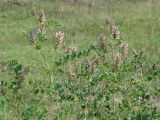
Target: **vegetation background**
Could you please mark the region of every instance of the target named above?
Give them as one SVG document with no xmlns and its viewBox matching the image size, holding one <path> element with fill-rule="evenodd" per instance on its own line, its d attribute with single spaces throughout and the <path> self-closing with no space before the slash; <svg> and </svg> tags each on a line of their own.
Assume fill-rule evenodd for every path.
<svg viewBox="0 0 160 120">
<path fill-rule="evenodd" d="M 113 19 L 120 26 L 121 30 L 131 45 L 136 49 L 140 49 L 146 51 L 150 55 L 152 60 L 158 59 L 158 55 L 160 51 L 159 43 L 159 14 L 159 10 L 160 2 L 155 0 L 101 0 L 100 1 L 94 0 L 94 3 L 90 2 L 92 0 L 81 0 L 77 1 L 77 5 L 75 5 L 73 0 L 33 0 L 15 0 L 16 2 L 14 4 L 14 0 L 1 0 L 1 13 L 0 24 L 1 28 L 0 32 L 1 38 L 1 49 L 6 51 L 6 56 L 16 56 L 20 61 L 27 62 L 33 59 L 34 56 L 36 56 L 34 52 L 26 39 L 24 39 L 23 32 L 27 31 L 33 27 L 33 20 L 30 14 L 32 7 L 36 7 L 38 9 L 44 9 L 46 15 L 48 20 L 53 20 L 62 26 L 57 27 L 56 25 L 49 28 L 53 30 L 52 34 L 58 30 L 62 30 L 67 33 L 67 38 L 70 39 L 76 35 L 77 42 L 82 43 L 79 45 L 83 46 L 87 45 L 91 41 L 95 41 L 99 32 L 106 31 L 106 27 L 103 23 L 107 17 Z M 54 40 L 52 39 L 46 43 L 48 48 L 53 46 L 52 41 Z"/>
<path fill-rule="evenodd" d="M 25 80 L 18 92 L 15 92 L 10 85 L 14 80 L 14 73 L 12 70 L 0 71 L 1 92 L 0 97 L 0 120 L 37 120 L 41 119 L 48 120 L 57 120 L 62 119 L 71 120 L 82 119 L 91 120 L 95 119 L 100 120 L 160 120 L 160 84 L 159 73 L 160 51 L 160 0 L 0 0 L 0 61 L 16 60 L 21 64 L 27 64 L 31 65 L 32 71 L 31 75 L 26 76 Z M 48 85 L 48 75 L 43 68 L 43 62 L 41 62 L 42 57 L 39 51 L 37 52 L 26 37 L 29 31 L 36 28 L 38 23 L 31 14 L 33 6 L 38 10 L 43 9 L 47 20 L 47 30 L 48 40 L 43 43 L 43 46 L 47 60 L 51 68 L 57 67 L 53 63 L 61 56 L 62 52 L 56 52 L 54 43 L 55 37 L 55 32 L 62 31 L 65 33 L 65 41 L 66 45 L 72 46 L 76 45 L 80 50 L 84 50 L 92 44 L 96 44 L 100 32 L 108 33 L 107 27 L 105 23 L 107 17 L 114 21 L 119 28 L 123 37 L 129 44 L 129 59 L 132 58 L 132 55 L 134 48 L 138 53 L 143 52 L 147 56 L 146 60 L 142 60 L 150 67 L 142 69 L 148 70 L 148 68 L 152 68 L 152 65 L 158 64 L 156 71 L 157 72 L 153 80 L 148 80 L 151 76 L 151 74 L 146 72 L 143 73 L 139 72 L 134 76 L 134 71 L 127 71 L 128 73 L 123 74 L 123 79 L 120 77 L 120 81 L 119 89 L 125 89 L 128 83 L 128 82 L 122 80 L 126 79 L 130 80 L 132 78 L 138 80 L 138 82 L 134 84 L 138 84 L 142 87 L 137 89 L 138 97 L 145 93 L 154 99 L 154 105 L 149 102 L 134 107 L 135 104 L 140 102 L 132 101 L 132 94 L 126 98 L 131 103 L 136 103 L 134 104 L 126 104 L 122 106 L 123 110 L 119 110 L 119 106 L 116 112 L 107 112 L 101 111 L 102 115 L 89 114 L 90 110 L 86 110 L 88 103 L 82 101 L 80 102 L 85 104 L 84 110 L 81 110 L 78 103 L 66 100 L 59 102 L 59 98 L 55 97 L 59 93 L 52 93 L 52 87 Z M 56 81 L 63 81 L 66 77 L 62 75 L 55 77 Z M 126 89 L 130 93 L 136 89 Z M 116 95 L 114 93 L 108 98 L 112 100 L 112 95 Z M 153 106 L 156 106 L 154 114 L 153 112 Z M 6 91 L 4 96 L 3 92 L 4 88 Z M 102 67 L 104 71 L 108 68 Z M 66 67 L 61 69 L 65 71 Z M 96 90 L 96 86 L 92 88 Z M 103 106 L 103 102 L 99 106 Z M 116 98 L 121 100 L 121 97 Z M 107 37 L 110 37 L 109 33 Z M 94 56 L 94 52 L 93 54 L 90 56 Z M 118 97 L 119 93 L 116 93 Z"/>
</svg>

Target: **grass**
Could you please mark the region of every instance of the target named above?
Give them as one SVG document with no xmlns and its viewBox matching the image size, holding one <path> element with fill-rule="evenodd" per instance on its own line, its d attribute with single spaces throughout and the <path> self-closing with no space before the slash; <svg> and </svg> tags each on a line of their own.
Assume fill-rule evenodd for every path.
<svg viewBox="0 0 160 120">
<path fill-rule="evenodd" d="M 160 59 L 160 39 L 159 34 L 160 18 L 159 11 L 160 3 L 156 0 L 128 1 L 130 0 L 107 0 L 95 1 L 94 5 L 82 2 L 75 5 L 67 2 L 56 0 L 38 0 L 34 1 L 28 0 L 18 0 L 18 4 L 9 3 L 2 0 L 0 7 L 0 52 L 1 62 L 4 61 L 7 66 L 6 70 L 0 72 L 0 118 L 3 120 L 37 120 L 41 119 L 48 120 L 58 120 L 62 119 L 73 120 L 81 119 L 90 120 L 156 120 L 160 119 L 160 93 L 160 85 L 159 81 L 160 71 L 159 65 Z M 123 61 L 122 67 L 116 72 L 113 65 L 114 60 L 111 55 L 116 55 L 111 48 L 107 48 L 107 58 L 98 65 L 95 64 L 97 59 L 99 60 L 100 55 L 105 53 L 106 51 L 98 47 L 97 40 L 100 32 L 104 32 L 107 38 L 106 42 L 110 45 L 111 39 L 105 23 L 107 17 L 113 20 L 121 31 L 122 40 L 129 42 L 128 56 Z M 44 9 L 47 20 L 47 32 L 48 40 L 44 41 L 42 46 L 48 63 L 50 68 L 47 68 L 42 51 L 37 51 L 26 38 L 26 33 L 32 29 L 37 27 L 39 23 L 31 14 L 33 6 L 38 10 Z M 75 58 L 73 53 L 68 57 L 64 55 L 62 48 L 55 50 L 55 33 L 62 30 L 65 34 L 65 45 L 70 47 L 74 46 L 78 47 Z M 15 84 L 16 78 L 22 71 L 22 66 L 31 65 L 31 74 L 26 74 L 23 82 L 19 84 Z M 95 65 L 97 70 L 93 72 L 83 66 L 85 64 L 90 64 Z M 133 53 L 133 49 L 137 50 L 137 58 Z M 86 51 L 92 47 L 90 54 Z M 61 57 L 63 61 L 57 65 Z M 75 79 L 72 75 L 72 73 L 77 75 Z M 116 46 L 116 52 L 120 49 Z M 49 77 L 53 77 L 51 82 Z M 79 67 L 78 62 L 82 63 Z M 1 55 L 3 51 L 5 54 Z"/>
<path fill-rule="evenodd" d="M 53 34 L 57 30 L 62 30 L 67 33 L 67 38 L 70 39 L 72 38 L 72 34 L 76 34 L 75 31 L 77 32 L 77 38 L 83 46 L 86 44 L 84 41 L 83 39 L 89 39 L 85 41 L 88 42 L 91 40 L 95 41 L 97 38 L 99 32 L 106 31 L 106 27 L 104 25 L 105 18 L 108 17 L 114 19 L 116 22 L 124 32 L 123 34 L 133 47 L 140 49 L 142 45 L 147 47 L 144 47 L 148 53 L 157 57 L 159 49 L 155 54 L 154 48 L 159 48 L 159 41 L 157 37 L 158 35 L 159 28 L 156 27 L 159 25 L 158 9 L 159 7 L 156 1 L 151 3 L 147 3 L 141 2 L 135 3 L 123 1 L 116 4 L 111 2 L 108 6 L 107 2 L 105 8 L 96 8 L 98 7 L 89 8 L 85 6 L 73 6 L 59 3 L 55 4 L 49 4 L 49 2 L 39 2 L 40 5 L 38 7 L 35 5 L 37 8 L 41 9 L 41 8 L 45 10 L 48 20 L 52 20 L 52 19 L 62 25 L 61 27 L 49 26 L 53 33 L 48 34 Z M 18 48 L 13 45 L 21 46 L 19 44 L 24 48 L 28 45 L 26 40 L 24 39 L 23 32 L 33 28 L 33 23 L 30 14 L 31 7 L 25 6 L 12 6 L 4 5 L 3 8 L 7 10 L 1 12 L 1 25 L 3 29 L 0 31 L 1 35 L 1 41 L 3 45 L 8 46 L 9 43 L 14 49 Z M 53 37 L 47 44 L 52 44 Z M 12 55 L 13 53 L 19 50 L 12 50 L 8 52 L 13 51 Z M 17 14 L 18 11 L 21 11 L 21 14 Z M 151 51 L 147 48 L 152 49 Z M 27 50 L 23 50 L 25 51 L 27 52 Z"/>
</svg>

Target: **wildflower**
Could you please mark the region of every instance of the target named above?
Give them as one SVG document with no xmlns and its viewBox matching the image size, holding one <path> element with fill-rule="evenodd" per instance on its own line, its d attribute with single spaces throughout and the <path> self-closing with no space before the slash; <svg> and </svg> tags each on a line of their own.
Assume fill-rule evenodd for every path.
<svg viewBox="0 0 160 120">
<path fill-rule="evenodd" d="M 46 18 L 43 11 L 42 10 L 39 14 L 39 17 L 38 18 L 41 25 L 44 25 L 46 21 Z"/>
<path fill-rule="evenodd" d="M 31 42 L 32 46 L 36 47 L 37 46 L 38 46 L 40 41 L 43 41 L 47 39 L 45 26 L 41 26 L 36 29 L 31 30 L 28 34 L 27 37 L 27 39 Z"/>
<path fill-rule="evenodd" d="M 115 31 L 114 35 L 116 39 L 120 39 L 120 30 L 119 32 L 117 27 L 116 33 Z"/>
<path fill-rule="evenodd" d="M 107 54 L 103 53 L 100 55 L 100 61 L 105 61 L 106 57 L 107 59 Z"/>
<path fill-rule="evenodd" d="M 20 86 L 22 82 L 23 82 L 25 78 L 24 74 L 19 74 L 17 77 L 16 81 L 16 85 Z"/>
<path fill-rule="evenodd" d="M 69 76 L 69 78 L 73 80 L 76 76 L 76 75 L 73 70 L 73 68 L 71 64 L 72 63 L 68 63 L 67 67 L 67 71 Z"/>
<path fill-rule="evenodd" d="M 90 102 L 93 102 L 96 98 L 96 92 L 94 91 L 92 92 L 91 93 L 91 94 L 87 96 L 86 95 L 86 100 Z"/>
<path fill-rule="evenodd" d="M 141 102 L 145 101 L 144 100 L 144 97 L 142 96 L 140 96 L 138 97 Z"/>
<path fill-rule="evenodd" d="M 37 15 L 36 10 L 34 7 L 31 12 L 31 13 L 32 16 L 36 16 Z"/>
<path fill-rule="evenodd" d="M 16 85 L 20 86 L 24 80 L 26 75 L 29 74 L 31 74 L 31 66 L 29 65 L 23 65 L 21 70 L 21 74 L 20 72 L 16 77 L 16 83 L 15 81 Z"/>
<path fill-rule="evenodd" d="M 120 37 L 120 31 L 118 31 L 118 27 L 117 27 L 113 25 L 111 25 L 110 29 L 110 33 L 111 37 L 115 39 L 119 39 Z"/>
<path fill-rule="evenodd" d="M 84 64 L 87 71 L 92 72 L 96 70 L 97 66 L 99 63 L 99 61 L 97 59 L 96 61 L 86 60 Z"/>
<path fill-rule="evenodd" d="M 95 97 L 96 96 L 90 95 L 86 97 L 86 100 L 90 102 L 94 101 Z"/>
<path fill-rule="evenodd" d="M 106 38 L 106 37 L 104 33 L 100 33 L 98 39 L 99 44 L 101 48 L 106 48 L 105 42 Z"/>
<path fill-rule="evenodd" d="M 31 72 L 31 66 L 29 65 L 23 65 L 22 70 L 22 74 L 24 75 L 32 73 Z"/>
<path fill-rule="evenodd" d="M 128 53 L 128 43 L 124 42 L 120 45 L 120 48 L 122 48 L 122 53 L 123 59 Z"/>
<path fill-rule="evenodd" d="M 119 70 L 121 66 L 122 58 L 122 53 L 118 52 L 115 56 L 115 61 L 114 59 L 115 64 L 114 62 L 115 68 L 117 70 Z"/>
<path fill-rule="evenodd" d="M 111 21 L 108 17 L 106 20 L 106 24 L 109 25 L 110 25 Z"/>
<path fill-rule="evenodd" d="M 57 31 L 55 37 L 56 35 L 56 48 L 59 48 L 61 46 L 64 39 L 64 32 L 59 31 L 58 33 Z"/>
<path fill-rule="evenodd" d="M 75 52 L 77 51 L 77 47 L 70 47 L 66 49 L 65 52 L 66 54 L 70 55 Z"/>
<path fill-rule="evenodd" d="M 113 39 L 119 39 L 120 37 L 120 30 L 119 32 L 118 27 L 115 26 L 113 22 L 107 19 L 106 23 L 107 23 L 109 31 L 110 29 L 110 34 Z"/>
<path fill-rule="evenodd" d="M 85 64 L 85 68 L 88 69 L 92 68 L 91 67 L 91 63 L 92 64 L 90 60 L 86 60 L 84 64 Z"/>
<path fill-rule="evenodd" d="M 46 29 L 45 25 L 43 25 L 38 28 L 38 32 L 42 34 L 46 34 Z"/>
<path fill-rule="evenodd" d="M 33 30 L 29 32 L 27 38 L 31 43 L 33 46 L 37 44 L 38 40 L 38 33 Z"/>
</svg>

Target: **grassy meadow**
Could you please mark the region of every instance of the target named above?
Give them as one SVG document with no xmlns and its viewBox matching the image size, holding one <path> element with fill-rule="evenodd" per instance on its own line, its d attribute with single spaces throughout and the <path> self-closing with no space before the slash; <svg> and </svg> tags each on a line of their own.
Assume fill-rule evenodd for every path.
<svg viewBox="0 0 160 120">
<path fill-rule="evenodd" d="M 1 0 L 0 5 L 0 120 L 159 120 L 160 118 L 160 27 L 160 1 L 156 0 L 74 0 Z M 38 34 L 30 32 L 42 27 L 44 31 L 40 29 Z M 120 38 L 117 37 L 120 30 Z M 46 22 L 43 17 L 45 14 Z M 105 19 L 109 19 L 108 23 Z M 31 40 L 35 37 L 34 41 Z"/>
</svg>

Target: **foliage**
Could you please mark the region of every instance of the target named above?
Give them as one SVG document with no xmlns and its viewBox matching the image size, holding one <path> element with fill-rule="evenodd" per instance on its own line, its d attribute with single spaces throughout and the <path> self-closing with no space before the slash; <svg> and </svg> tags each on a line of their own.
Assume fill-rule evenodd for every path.
<svg viewBox="0 0 160 120">
<path fill-rule="evenodd" d="M 31 21 L 36 21 L 32 25 L 36 25 L 36 29 L 30 32 L 24 34 L 33 47 L 32 51 L 37 53 L 35 59 L 28 64 L 22 64 L 17 60 L 13 59 L 1 60 L 0 65 L 1 78 L 0 79 L 0 117 L 5 120 L 10 119 L 9 115 L 13 115 L 15 119 L 19 119 L 26 120 L 30 119 L 37 120 L 45 119 L 58 120 L 64 119 L 69 120 L 94 120 L 154 120 L 158 120 L 160 117 L 160 90 L 159 85 L 160 69 L 160 65 L 158 60 L 153 63 L 150 60 L 146 51 L 133 49 L 130 45 L 129 41 L 123 35 L 124 32 L 119 29 L 121 26 L 116 25 L 114 21 L 107 19 L 106 24 L 104 23 L 105 32 L 100 33 L 96 42 L 93 41 L 89 44 L 80 49 L 77 41 L 71 40 L 71 43 L 68 43 L 67 32 L 63 32 L 59 28 L 63 26 L 60 21 L 54 20 L 47 20 L 44 11 L 33 8 L 31 14 L 32 14 Z M 54 55 L 52 56 L 49 55 L 50 49 L 46 48 L 46 43 L 50 38 L 54 39 L 53 45 Z M 50 36 L 49 32 L 53 26 L 57 31 L 54 36 Z"/>
</svg>

